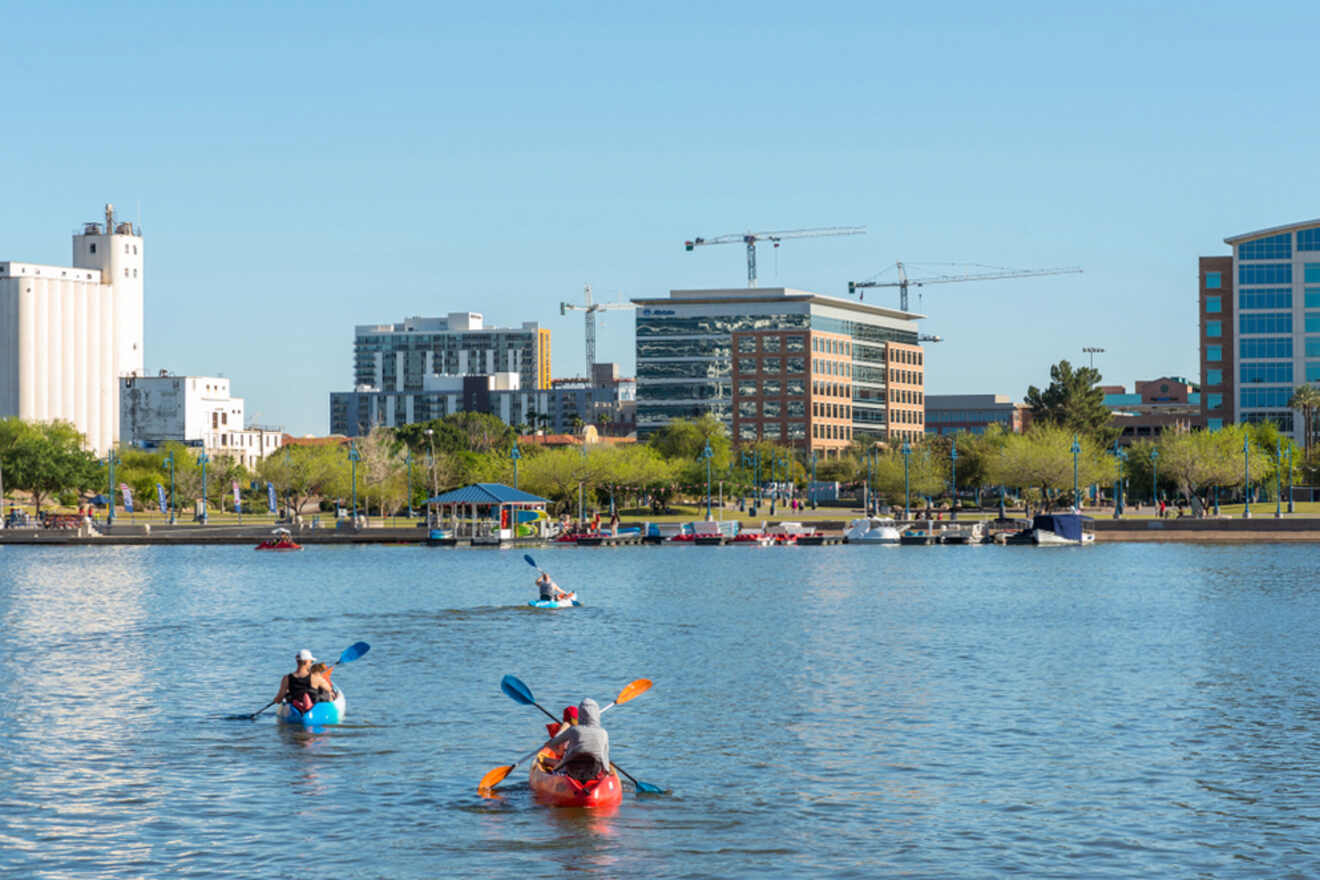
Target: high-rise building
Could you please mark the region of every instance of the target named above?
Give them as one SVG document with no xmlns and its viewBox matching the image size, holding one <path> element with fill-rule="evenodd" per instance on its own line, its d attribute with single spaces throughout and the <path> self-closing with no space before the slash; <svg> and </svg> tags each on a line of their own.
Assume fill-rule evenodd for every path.
<svg viewBox="0 0 1320 880">
<path fill-rule="evenodd" d="M 0 416 L 14 416 L 33 421 L 67 420 L 86 436 L 88 446 L 99 455 L 108 452 L 119 436 L 119 377 L 143 373 L 144 245 L 141 229 L 115 220 L 113 206 L 105 205 L 105 223 L 89 222 L 72 239 L 72 267 L 20 262 L 0 262 Z"/>
<path fill-rule="evenodd" d="M 454 312 L 443 318 L 412 317 L 395 324 L 359 325 L 354 330 L 354 391 L 331 393 L 330 431 L 356 437 L 379 425 L 391 427 L 430 420 L 464 410 L 491 412 L 516 425 L 530 413 L 547 414 L 549 407 L 547 394 L 550 384 L 550 330 L 528 321 L 516 328 L 486 327 L 481 313 Z"/>
<path fill-rule="evenodd" d="M 570 377 L 553 379 L 551 383 L 551 412 L 540 414 L 547 417 L 541 426 L 550 428 L 555 433 L 574 431 L 576 422 L 594 425 L 599 433 L 609 436 L 626 436 L 636 431 L 636 380 L 619 376 L 618 365 L 610 362 L 592 364 L 592 377 Z"/>
<path fill-rule="evenodd" d="M 996 394 L 961 394 L 957 395 L 927 395 L 925 399 L 925 423 L 927 434 L 951 434 L 962 432 L 981 434 L 992 425 L 998 425 L 1008 432 L 1021 433 L 1030 422 L 1029 413 L 1025 404 L 1013 401 L 1008 395 Z"/>
<path fill-rule="evenodd" d="M 1199 262 L 1199 306 L 1201 357 L 1201 408 L 1206 427 L 1213 429 L 1229 423 L 1271 421 L 1300 442 L 1303 424 L 1287 404 L 1298 384 L 1320 382 L 1320 220 L 1311 220 L 1227 237 L 1224 242 L 1233 248 L 1232 256 L 1202 257 Z"/>
<path fill-rule="evenodd" d="M 693 418 L 709 412 L 729 425 L 737 441 L 768 439 L 828 453 L 845 448 L 857 434 L 883 439 L 919 439 L 924 433 L 924 352 L 918 344 L 917 314 L 786 288 L 673 290 L 668 298 L 636 299 L 637 420 L 640 439 L 678 417 Z"/>
</svg>

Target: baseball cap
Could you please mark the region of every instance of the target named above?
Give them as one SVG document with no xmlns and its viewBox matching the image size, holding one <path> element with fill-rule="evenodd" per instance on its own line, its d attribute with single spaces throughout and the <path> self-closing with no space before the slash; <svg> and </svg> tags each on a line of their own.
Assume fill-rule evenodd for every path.
<svg viewBox="0 0 1320 880">
<path fill-rule="evenodd" d="M 314 662 L 317 660 L 308 649 L 303 649 L 298 652 L 297 657 L 298 661 L 305 661 Z"/>
</svg>

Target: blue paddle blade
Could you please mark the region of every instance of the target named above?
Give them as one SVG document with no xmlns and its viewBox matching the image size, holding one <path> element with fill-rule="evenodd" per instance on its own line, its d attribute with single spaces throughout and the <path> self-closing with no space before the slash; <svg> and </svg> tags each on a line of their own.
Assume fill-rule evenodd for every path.
<svg viewBox="0 0 1320 880">
<path fill-rule="evenodd" d="M 638 793 L 662 794 L 663 790 L 657 786 L 643 781 L 637 781 L 636 785 Z"/>
<path fill-rule="evenodd" d="M 539 569 L 539 567 L 534 560 L 529 554 L 524 554 L 524 559 L 531 567 Z"/>
<path fill-rule="evenodd" d="M 369 651 L 370 647 L 368 643 L 359 641 L 344 650 L 335 665 L 345 664 L 357 660 Z"/>
<path fill-rule="evenodd" d="M 514 676 L 506 674 L 502 679 L 500 685 L 502 691 L 512 699 L 524 705 L 535 705 L 534 696 L 523 682 Z"/>
</svg>

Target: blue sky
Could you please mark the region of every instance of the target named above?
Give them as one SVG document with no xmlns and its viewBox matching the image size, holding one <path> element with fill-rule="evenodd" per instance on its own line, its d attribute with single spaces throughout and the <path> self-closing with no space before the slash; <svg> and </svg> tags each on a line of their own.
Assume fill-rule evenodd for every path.
<svg viewBox="0 0 1320 880">
<path fill-rule="evenodd" d="M 303 434 L 328 431 L 328 392 L 350 388 L 353 325 L 471 309 L 502 325 L 536 319 L 552 329 L 555 375 L 582 372 L 582 316 L 557 312 L 590 281 L 599 299 L 664 295 L 670 288 L 742 286 L 746 267 L 739 245 L 683 251 L 683 239 L 760 229 L 865 224 L 867 236 L 787 242 L 760 255 L 761 282 L 846 296 L 846 282 L 874 277 L 896 261 L 1030 267 L 1081 265 L 1084 275 L 933 286 L 912 306 L 944 340 L 928 354 L 927 393 L 1008 393 L 1048 381 L 1048 365 L 1097 345 L 1106 383 L 1196 373 L 1196 257 L 1227 252 L 1224 236 L 1317 216 L 1314 34 L 1320 31 L 1320 8 L 1299 5 L 1141 4 L 952 3 L 889 8 L 882 4 L 370 4 L 90 6 L 51 4 L 6 9 L 7 55 L 0 87 L 8 122 L 0 147 L 5 196 L 0 218 L 0 259 L 67 264 L 70 234 L 108 201 L 146 227 L 147 369 L 229 376 L 252 418 Z M 599 355 L 633 369 L 632 319 L 616 312 L 603 321 Z M 866 301 L 896 305 L 895 291 L 873 291 Z"/>
</svg>

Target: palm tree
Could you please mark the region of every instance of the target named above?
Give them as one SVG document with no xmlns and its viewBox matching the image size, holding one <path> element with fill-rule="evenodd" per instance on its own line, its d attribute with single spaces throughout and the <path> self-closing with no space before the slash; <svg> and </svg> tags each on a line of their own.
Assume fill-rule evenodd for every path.
<svg viewBox="0 0 1320 880">
<path fill-rule="evenodd" d="M 1287 405 L 1293 409 L 1299 409 L 1303 412 L 1304 428 L 1304 458 L 1309 458 L 1313 438 L 1314 416 L 1315 409 L 1320 408 L 1320 390 L 1309 384 L 1304 384 L 1296 388 Z"/>
</svg>

